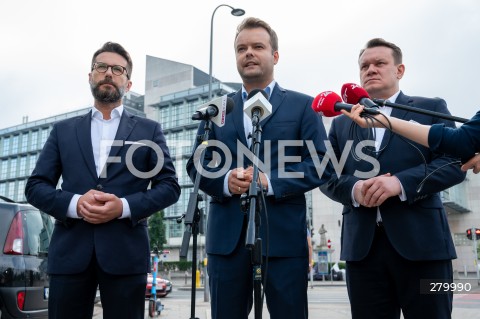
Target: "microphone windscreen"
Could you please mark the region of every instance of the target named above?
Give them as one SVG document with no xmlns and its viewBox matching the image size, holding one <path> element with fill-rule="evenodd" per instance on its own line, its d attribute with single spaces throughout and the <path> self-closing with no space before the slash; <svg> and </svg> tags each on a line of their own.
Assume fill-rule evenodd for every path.
<svg viewBox="0 0 480 319">
<path fill-rule="evenodd" d="M 370 99 L 368 92 L 365 89 L 358 85 L 353 83 L 347 83 L 342 86 L 341 93 L 344 102 L 348 103 L 349 104 L 358 104 L 362 98 L 366 98 Z"/>
<path fill-rule="evenodd" d="M 341 97 L 333 91 L 325 91 L 316 96 L 312 104 L 312 109 L 316 112 L 320 112 L 326 117 L 333 117 L 342 114 L 341 112 L 335 110 L 335 104 L 342 101 Z"/>
</svg>

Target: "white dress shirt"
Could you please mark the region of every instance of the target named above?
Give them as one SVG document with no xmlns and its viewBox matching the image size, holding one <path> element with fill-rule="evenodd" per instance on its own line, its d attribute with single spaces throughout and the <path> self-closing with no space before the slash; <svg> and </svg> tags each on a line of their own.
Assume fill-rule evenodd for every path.
<svg viewBox="0 0 480 319">
<path fill-rule="evenodd" d="M 110 118 L 107 120 L 103 118 L 103 114 L 96 108 L 92 106 L 91 119 L 91 139 L 96 171 L 98 177 L 104 177 L 108 171 L 102 172 L 105 167 L 106 162 L 116 135 L 124 108 L 122 104 L 111 111 Z M 79 198 L 83 195 L 75 194 L 72 198 L 69 205 L 67 213 L 67 217 L 74 218 L 80 218 L 77 213 L 77 205 Z M 121 198 L 123 205 L 123 210 L 121 218 L 129 218 L 131 215 L 130 209 L 128 203 L 125 198 Z"/>
</svg>

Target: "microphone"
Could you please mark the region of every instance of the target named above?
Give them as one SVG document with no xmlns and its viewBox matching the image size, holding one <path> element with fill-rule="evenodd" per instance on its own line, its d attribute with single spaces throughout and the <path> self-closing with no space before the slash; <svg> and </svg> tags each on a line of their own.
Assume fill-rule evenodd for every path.
<svg viewBox="0 0 480 319">
<path fill-rule="evenodd" d="M 342 86 L 341 92 L 343 100 L 348 103 L 352 104 L 356 104 L 358 103 L 366 107 L 373 108 L 378 108 L 378 106 L 375 102 L 370 99 L 369 95 L 365 89 L 358 85 L 353 83 L 347 83 Z"/>
<path fill-rule="evenodd" d="M 219 127 L 224 126 L 225 122 L 226 114 L 230 113 L 234 107 L 234 103 L 233 99 L 225 95 L 214 99 L 209 102 L 198 107 L 194 114 L 192 116 L 192 120 L 210 120 L 214 123 Z"/>
<path fill-rule="evenodd" d="M 326 117 L 333 117 L 342 114 L 339 110 L 345 110 L 351 112 L 353 105 L 349 104 L 343 103 L 341 97 L 333 91 L 325 91 L 316 96 L 312 104 L 312 109 L 316 112 L 320 112 Z M 374 108 L 369 108 L 365 107 L 362 113 L 365 113 L 374 115 L 380 113 L 378 109 Z"/>
<path fill-rule="evenodd" d="M 247 100 L 244 104 L 244 108 L 243 110 L 246 114 L 252 121 L 256 118 L 258 118 L 258 122 L 262 121 L 262 120 L 271 115 L 272 111 L 272 106 L 267 98 L 267 94 L 264 90 L 258 89 L 253 89 L 248 95 Z"/>
</svg>

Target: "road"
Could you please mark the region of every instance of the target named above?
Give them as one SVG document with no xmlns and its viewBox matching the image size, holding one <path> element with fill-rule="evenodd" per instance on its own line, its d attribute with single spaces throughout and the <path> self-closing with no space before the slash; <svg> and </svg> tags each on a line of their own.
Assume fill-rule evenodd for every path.
<svg viewBox="0 0 480 319">
<path fill-rule="evenodd" d="M 321 285 L 316 283 L 313 288 L 309 288 L 309 318 L 351 319 L 349 303 L 345 285 Z M 180 289 L 174 285 L 173 291 L 165 298 L 161 298 L 162 303 L 165 307 L 158 318 L 163 319 L 185 319 L 192 318 L 192 309 L 190 301 L 191 297 L 191 292 L 187 289 Z M 452 316 L 453 319 L 467 319 L 480 318 L 480 289 L 474 293 L 464 294 L 454 294 L 454 308 Z M 197 290 L 194 312 L 195 317 L 201 319 L 210 319 L 210 314 L 209 303 L 204 301 L 204 294 L 203 290 Z M 101 308 L 100 302 L 95 308 L 94 319 L 102 319 Z M 264 304 L 263 318 L 268 319 L 269 315 L 265 305 Z M 248 319 L 254 319 L 253 310 Z M 148 318 L 147 311 L 144 318 Z M 146 301 L 146 310 L 148 305 L 148 301 Z"/>
</svg>

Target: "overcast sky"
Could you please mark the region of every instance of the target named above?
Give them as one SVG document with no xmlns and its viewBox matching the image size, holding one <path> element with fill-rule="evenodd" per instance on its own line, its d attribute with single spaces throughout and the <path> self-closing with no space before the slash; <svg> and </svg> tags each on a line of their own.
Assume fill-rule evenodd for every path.
<svg viewBox="0 0 480 319">
<path fill-rule="evenodd" d="M 72 1 L 58 0 L 2 0 L 0 4 L 1 17 L 0 22 L 1 45 L 0 56 L 0 129 L 19 124 L 26 115 L 32 121 L 91 105 L 92 99 L 88 83 L 88 76 L 92 54 L 106 41 L 120 42 L 131 54 L 133 59 L 132 91 L 144 94 L 145 64 L 146 54 L 192 65 L 208 73 L 209 63 L 210 23 L 213 11 L 221 3 L 244 9 L 247 14 L 243 17 L 233 17 L 228 7 L 221 7 L 215 13 L 213 39 L 213 75 L 222 81 L 241 82 L 236 70 L 233 43 L 236 27 L 244 17 L 253 16 L 266 20 L 278 33 L 280 59 L 275 70 L 275 77 L 281 86 L 315 96 L 328 89 L 340 93 L 342 84 L 350 82 L 359 83 L 357 59 L 358 52 L 369 39 L 378 36 L 395 43 L 403 49 L 406 72 L 400 87 L 408 95 L 421 95 L 429 97 L 441 97 L 446 100 L 453 115 L 470 118 L 480 109 L 480 99 L 475 92 L 480 88 L 477 82 L 480 69 L 480 2 L 476 0 L 414 0 L 394 1 L 376 0 L 268 1 L 250 0 L 157 1 L 91 0 Z"/>
</svg>

